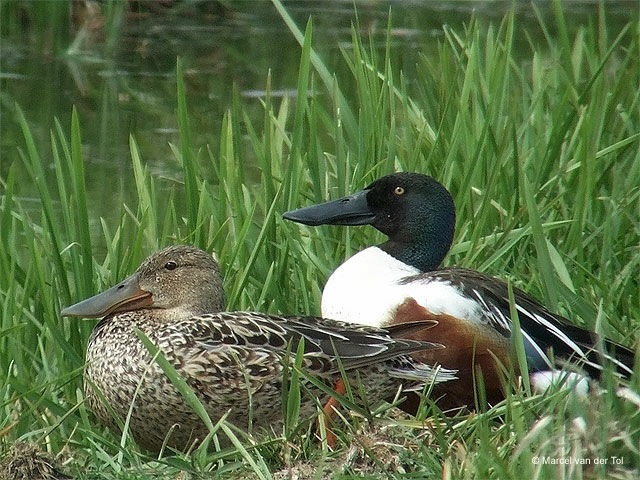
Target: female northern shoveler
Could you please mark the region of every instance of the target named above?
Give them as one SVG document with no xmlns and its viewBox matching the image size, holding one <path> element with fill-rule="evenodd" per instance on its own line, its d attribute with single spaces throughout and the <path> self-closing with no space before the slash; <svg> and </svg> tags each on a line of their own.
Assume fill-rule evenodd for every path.
<svg viewBox="0 0 640 480">
<path fill-rule="evenodd" d="M 126 419 L 131 408 L 130 429 L 138 444 L 150 450 L 158 452 L 166 438 L 169 446 L 182 449 L 205 437 L 209 430 L 174 387 L 139 339 L 135 330 L 141 330 L 162 352 L 196 394 L 214 423 L 229 411 L 228 421 L 246 429 L 249 419 L 249 391 L 251 395 L 253 426 L 270 427 L 281 419 L 281 385 L 284 359 L 290 343 L 294 353 L 300 340 L 304 339 L 303 367 L 311 374 L 330 381 L 340 378 L 337 356 L 348 373 L 356 370 L 370 399 L 384 398 L 394 394 L 403 383 L 414 386 L 430 382 L 436 383 L 454 378 L 451 372 L 414 361 L 408 355 L 413 352 L 442 347 L 431 343 L 400 339 L 416 329 L 416 324 L 382 329 L 308 317 L 287 317 L 247 312 L 219 312 L 223 307 L 222 280 L 217 262 L 206 252 L 190 246 L 172 246 L 155 253 L 144 261 L 135 273 L 111 289 L 63 310 L 61 315 L 81 317 L 104 317 L 95 327 L 88 343 L 85 377 L 85 392 L 89 406 L 104 424 L 117 431 L 119 425 L 110 410 L 121 420 Z M 301 415 L 310 416 L 317 410 L 313 398 L 303 396 Z M 313 394 L 322 395 L 321 391 L 307 384 Z"/>
<path fill-rule="evenodd" d="M 473 405 L 472 364 L 482 368 L 488 400 L 496 401 L 503 397 L 500 375 L 496 374 L 496 358 L 505 365 L 509 365 L 512 331 L 507 285 L 502 281 L 478 272 L 461 268 L 438 269 L 453 241 L 455 218 L 455 203 L 446 188 L 429 176 L 416 173 L 395 173 L 379 179 L 360 192 L 337 200 L 286 212 L 283 218 L 308 225 L 371 225 L 389 237 L 385 243 L 367 248 L 351 257 L 336 269 L 327 281 L 322 298 L 322 316 L 328 318 L 377 326 L 421 319 L 437 320 L 439 326 L 413 334 L 410 338 L 440 342 L 448 348 L 413 356 L 421 361 L 436 362 L 459 371 L 459 381 L 440 385 L 439 393 L 449 393 L 448 405 Z M 554 359 L 567 360 L 582 367 L 590 374 L 597 374 L 601 367 L 596 334 L 581 328 L 550 312 L 534 299 L 515 287 L 514 295 L 529 368 L 540 388 L 551 376 L 546 373 L 554 369 L 550 349 Z M 605 340 L 605 356 L 625 376 L 631 375 L 634 358 L 632 350 Z"/>
</svg>

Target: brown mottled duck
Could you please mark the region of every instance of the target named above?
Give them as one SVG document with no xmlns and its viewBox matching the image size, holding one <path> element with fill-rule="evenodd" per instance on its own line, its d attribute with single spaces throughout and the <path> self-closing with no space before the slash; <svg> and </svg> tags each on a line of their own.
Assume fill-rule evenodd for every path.
<svg viewBox="0 0 640 480">
<path fill-rule="evenodd" d="M 150 255 L 131 276 L 104 292 L 64 309 L 62 316 L 103 317 L 94 329 L 88 343 L 85 388 L 88 405 L 102 423 L 117 431 L 119 425 L 110 410 L 124 422 L 131 410 L 129 428 L 137 443 L 151 451 L 159 451 L 164 443 L 179 450 L 199 442 L 209 433 L 206 426 L 176 389 L 136 334 L 139 329 L 154 343 L 196 394 L 214 423 L 229 411 L 228 421 L 241 428 L 248 427 L 250 399 L 254 429 L 281 425 L 281 388 L 288 348 L 295 352 L 300 340 L 304 339 L 303 367 L 306 372 L 331 384 L 340 380 L 338 357 L 347 374 L 347 381 L 354 381 L 356 371 L 370 401 L 390 397 L 403 385 L 414 388 L 429 382 L 439 383 L 453 378 L 455 373 L 411 360 L 410 353 L 442 347 L 432 343 L 403 339 L 417 326 L 404 324 L 383 329 L 305 316 L 282 316 L 249 312 L 223 312 L 223 286 L 219 266 L 210 254 L 190 246 L 171 246 Z M 322 402 L 327 400 L 321 390 L 306 381 L 309 392 L 302 394 L 301 415 L 311 417 L 317 409 L 314 396 Z"/>
</svg>

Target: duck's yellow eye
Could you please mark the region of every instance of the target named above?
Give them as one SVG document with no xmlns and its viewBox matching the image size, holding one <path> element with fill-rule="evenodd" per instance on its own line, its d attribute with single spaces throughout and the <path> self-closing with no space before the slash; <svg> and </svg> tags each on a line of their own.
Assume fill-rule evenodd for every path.
<svg viewBox="0 0 640 480">
<path fill-rule="evenodd" d="M 405 193 L 405 189 L 403 187 L 399 186 L 397 186 L 396 188 L 395 186 L 394 193 L 397 195 L 403 195 Z"/>
</svg>

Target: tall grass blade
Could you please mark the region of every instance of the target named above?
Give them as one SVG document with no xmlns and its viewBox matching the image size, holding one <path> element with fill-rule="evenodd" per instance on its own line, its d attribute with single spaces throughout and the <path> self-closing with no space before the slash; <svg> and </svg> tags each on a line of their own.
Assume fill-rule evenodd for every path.
<svg viewBox="0 0 640 480">
<path fill-rule="evenodd" d="M 178 122 L 180 134 L 181 146 L 180 152 L 184 175 L 187 228 L 189 237 L 193 243 L 200 243 L 196 240 L 201 240 L 197 229 L 198 195 L 198 186 L 196 176 L 196 163 L 191 150 L 191 137 L 187 107 L 182 60 L 178 57 L 176 69 L 178 111 Z"/>
</svg>

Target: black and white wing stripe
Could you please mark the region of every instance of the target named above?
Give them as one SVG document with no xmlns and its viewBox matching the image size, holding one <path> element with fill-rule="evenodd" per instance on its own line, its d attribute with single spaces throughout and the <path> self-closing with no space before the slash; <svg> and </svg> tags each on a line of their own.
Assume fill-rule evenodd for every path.
<svg viewBox="0 0 640 480">
<path fill-rule="evenodd" d="M 527 356 L 531 363 L 530 367 L 535 370 L 544 370 L 552 366 L 548 353 L 551 349 L 555 358 L 580 365 L 592 375 L 598 376 L 602 368 L 602 357 L 614 364 L 619 374 L 626 377 L 630 376 L 633 371 L 634 359 L 634 352 L 627 348 L 610 340 L 602 339 L 595 333 L 574 325 L 564 318 L 550 312 L 536 300 L 519 289 L 513 288 L 514 297 L 525 345 Z M 475 271 L 457 268 L 438 271 L 439 275 L 460 286 L 466 294 L 477 300 L 482 307 L 490 323 L 502 334 L 510 336 L 512 331 L 507 285 L 502 281 Z M 602 355 L 598 347 L 600 341 L 605 349 Z"/>
</svg>

